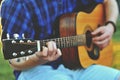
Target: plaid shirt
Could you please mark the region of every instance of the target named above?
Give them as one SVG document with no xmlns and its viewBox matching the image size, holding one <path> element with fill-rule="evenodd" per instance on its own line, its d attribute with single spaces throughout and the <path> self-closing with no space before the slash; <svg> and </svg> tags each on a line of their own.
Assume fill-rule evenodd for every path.
<svg viewBox="0 0 120 80">
<path fill-rule="evenodd" d="M 6 33 L 9 33 L 11 38 L 13 38 L 13 34 L 16 33 L 20 34 L 19 35 L 19 38 L 21 38 L 23 33 L 25 34 L 27 38 L 38 39 L 43 39 L 48 38 L 54 35 L 53 31 L 55 27 L 58 27 L 54 24 L 56 19 L 58 15 L 59 16 L 63 14 L 73 12 L 78 12 L 76 11 L 81 10 L 85 7 L 85 8 L 89 8 L 84 6 L 88 6 L 88 1 L 90 5 L 93 1 L 102 2 L 102 0 L 4 0 L 3 4 L 2 5 L 1 15 L 2 17 L 3 35 L 3 38 L 6 38 Z"/>
<path fill-rule="evenodd" d="M 3 31 L 2 38 L 6 38 L 6 35 L 7 33 L 10 34 L 10 37 L 13 38 L 13 34 L 15 33 L 19 34 L 19 38 L 23 38 L 22 37 L 23 32 L 27 38 L 38 39 L 44 39 L 54 37 L 54 29 L 57 28 L 56 22 L 57 17 L 61 15 L 66 13 L 77 12 L 81 10 L 83 10 L 83 11 L 90 7 L 90 5 L 103 2 L 103 0 L 4 0 L 2 4 L 1 13 L 2 21 L 2 25 Z M 53 63 L 49 65 L 56 65 L 57 62 L 53 62 Z"/>
</svg>

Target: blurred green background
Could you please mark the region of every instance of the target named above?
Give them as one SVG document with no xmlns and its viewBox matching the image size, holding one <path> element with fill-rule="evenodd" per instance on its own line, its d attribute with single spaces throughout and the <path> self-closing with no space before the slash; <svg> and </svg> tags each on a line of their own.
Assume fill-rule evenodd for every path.
<svg viewBox="0 0 120 80">
<path fill-rule="evenodd" d="M 114 35 L 112 40 L 113 42 L 114 53 L 112 54 L 114 54 L 113 57 L 114 57 L 112 66 L 111 67 L 115 68 L 120 70 L 120 18 L 119 16 L 117 23 L 117 31 Z M 3 55 L 1 51 L 0 49 L 0 79 L 1 80 L 15 80 L 13 75 L 13 71 L 11 67 L 10 67 L 8 62 L 5 60 L 4 61 Z M 0 48 L 1 50 L 1 42 L 0 44 Z M 117 1 L 120 2 L 119 0 Z"/>
</svg>

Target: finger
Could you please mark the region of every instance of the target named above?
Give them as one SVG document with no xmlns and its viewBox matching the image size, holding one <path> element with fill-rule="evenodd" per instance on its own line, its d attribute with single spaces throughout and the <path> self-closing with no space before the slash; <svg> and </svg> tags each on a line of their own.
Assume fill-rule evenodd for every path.
<svg viewBox="0 0 120 80">
<path fill-rule="evenodd" d="M 41 51 L 35 53 L 39 58 L 42 57 L 44 57 L 48 55 L 47 51 L 48 53 L 48 48 L 43 46 L 43 51 L 39 52 Z"/>
<path fill-rule="evenodd" d="M 106 40 L 99 41 L 95 41 L 94 44 L 95 44 L 101 49 L 102 49 L 108 45 L 110 41 L 108 40 L 110 39 L 104 39 Z"/>
<path fill-rule="evenodd" d="M 103 35 L 97 36 L 92 38 L 94 42 L 95 41 L 101 41 L 106 39 L 109 38 L 109 35 L 105 34 L 101 34 Z"/>
<path fill-rule="evenodd" d="M 57 47 L 55 42 L 53 42 L 53 55 L 52 53 L 53 56 L 56 55 L 57 51 Z"/>
<path fill-rule="evenodd" d="M 51 56 L 53 51 L 53 47 L 52 42 L 48 42 L 47 44 L 48 50 L 48 56 Z"/>
<path fill-rule="evenodd" d="M 48 42 L 48 55 L 51 56 L 55 55 L 57 50 L 56 43 L 52 41 Z"/>
<path fill-rule="evenodd" d="M 54 60 L 58 59 L 62 54 L 62 53 L 60 49 L 57 49 L 57 52 L 56 52 Z"/>
<path fill-rule="evenodd" d="M 97 45 L 102 45 L 108 42 L 108 39 L 105 39 L 101 41 L 95 41 L 94 43 Z"/>
<path fill-rule="evenodd" d="M 58 56 L 58 57 L 62 55 L 62 53 L 60 49 L 57 49 L 57 53 L 56 56 Z"/>
<path fill-rule="evenodd" d="M 104 33 L 105 27 L 100 27 L 98 28 L 91 33 L 93 35 L 91 36 L 96 36 L 101 33 L 101 34 Z"/>
<path fill-rule="evenodd" d="M 41 52 L 41 56 L 48 56 L 48 48 L 44 46 L 43 47 L 43 51 Z"/>
</svg>

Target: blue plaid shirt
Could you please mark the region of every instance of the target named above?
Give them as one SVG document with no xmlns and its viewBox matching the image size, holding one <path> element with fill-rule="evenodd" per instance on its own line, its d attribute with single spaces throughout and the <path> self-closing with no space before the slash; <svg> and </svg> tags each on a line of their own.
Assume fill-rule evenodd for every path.
<svg viewBox="0 0 120 80">
<path fill-rule="evenodd" d="M 23 38 L 22 37 L 23 32 L 27 38 L 38 39 L 44 39 L 48 38 L 55 37 L 54 30 L 59 26 L 56 26 L 56 21 L 57 17 L 63 14 L 68 13 L 76 12 L 80 11 L 84 11 L 94 5 L 98 3 L 102 3 L 104 1 L 102 0 L 4 0 L 4 2 L 2 4 L 1 13 L 2 21 L 2 25 L 3 31 L 2 38 L 6 38 L 6 35 L 7 33 L 10 34 L 10 37 L 13 38 L 13 34 L 15 33 L 19 34 L 19 38 Z M 53 63 L 49 65 L 56 65 L 57 62 L 53 62 Z"/>
</svg>

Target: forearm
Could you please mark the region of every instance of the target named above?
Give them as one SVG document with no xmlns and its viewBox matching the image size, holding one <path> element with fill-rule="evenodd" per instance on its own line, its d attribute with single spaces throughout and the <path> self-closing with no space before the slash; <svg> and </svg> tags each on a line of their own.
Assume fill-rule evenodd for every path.
<svg viewBox="0 0 120 80">
<path fill-rule="evenodd" d="M 28 69 L 41 64 L 44 64 L 44 62 L 39 60 L 39 58 L 34 54 L 26 57 L 17 58 L 9 60 L 11 67 L 16 70 L 23 70 Z"/>
<path fill-rule="evenodd" d="M 119 11 L 118 10 L 118 6 L 116 0 L 106 0 L 104 3 L 105 7 L 106 21 L 106 22 L 109 21 L 113 21 L 115 24 L 118 17 Z"/>
<path fill-rule="evenodd" d="M 47 63 L 47 62 L 51 62 L 56 60 L 62 55 L 61 50 L 56 47 L 56 43 L 52 41 L 51 41 L 47 43 L 47 47 L 43 47 L 43 50 L 41 51 L 35 52 L 35 54 L 25 57 L 21 58 L 11 59 L 10 62 L 11 66 L 16 70 L 21 70 L 28 69 L 35 66 Z"/>
</svg>

